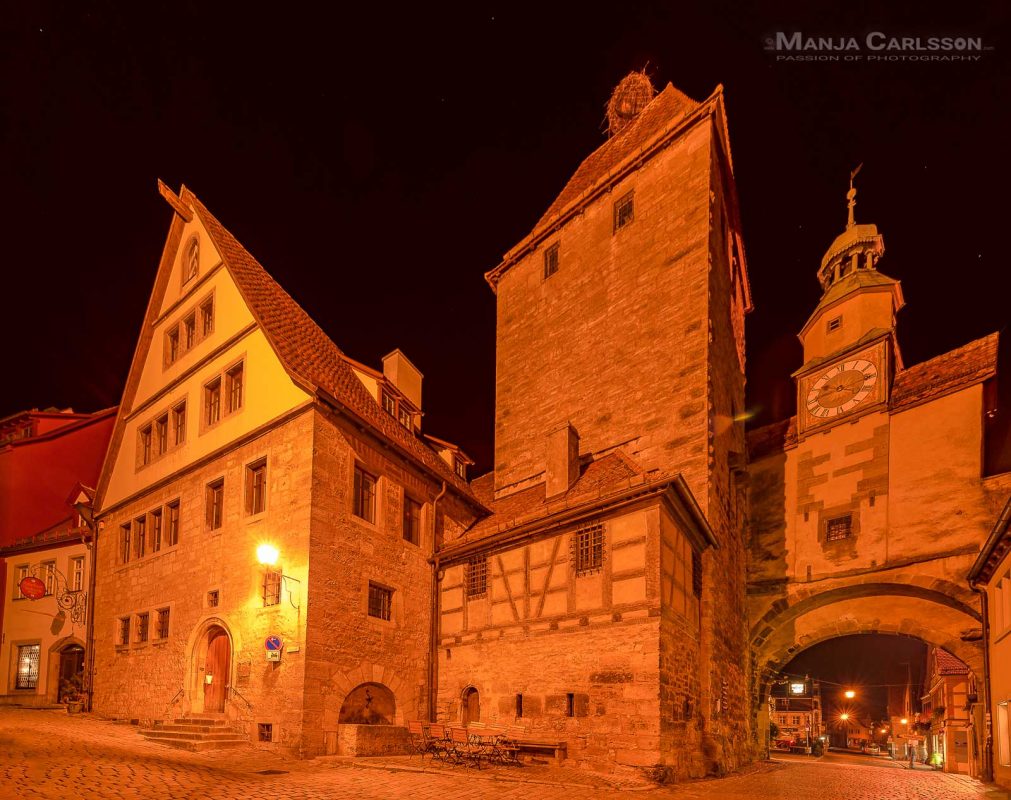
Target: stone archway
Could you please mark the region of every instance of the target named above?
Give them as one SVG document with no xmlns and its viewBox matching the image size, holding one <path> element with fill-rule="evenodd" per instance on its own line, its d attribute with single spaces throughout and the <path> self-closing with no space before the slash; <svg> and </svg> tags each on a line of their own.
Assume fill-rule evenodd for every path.
<svg viewBox="0 0 1011 800">
<path fill-rule="evenodd" d="M 183 685 L 188 711 L 195 713 L 220 713 L 225 711 L 235 681 L 236 655 L 240 650 L 240 645 L 227 622 L 219 617 L 210 617 L 198 624 L 189 637 L 187 666 Z"/>
<path fill-rule="evenodd" d="M 347 694 L 340 708 L 338 724 L 393 725 L 396 718 L 396 702 L 394 694 L 388 687 L 380 683 L 370 682 L 359 685 Z"/>
</svg>

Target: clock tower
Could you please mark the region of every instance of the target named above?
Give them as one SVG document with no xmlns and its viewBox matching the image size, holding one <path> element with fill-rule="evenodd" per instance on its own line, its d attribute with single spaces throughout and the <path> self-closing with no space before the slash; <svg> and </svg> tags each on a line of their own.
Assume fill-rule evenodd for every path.
<svg viewBox="0 0 1011 800">
<path fill-rule="evenodd" d="M 852 173 L 848 194 L 848 221 L 845 229 L 831 245 L 822 260 L 818 275 L 823 294 L 816 308 L 799 334 L 804 350 L 804 365 L 793 374 L 797 384 L 798 430 L 799 434 L 887 405 L 892 375 L 902 366 L 895 330 L 896 315 L 904 304 L 899 282 L 878 271 L 877 265 L 884 253 L 884 242 L 875 225 L 855 223 L 856 190 L 852 182 L 860 167 Z"/>
</svg>

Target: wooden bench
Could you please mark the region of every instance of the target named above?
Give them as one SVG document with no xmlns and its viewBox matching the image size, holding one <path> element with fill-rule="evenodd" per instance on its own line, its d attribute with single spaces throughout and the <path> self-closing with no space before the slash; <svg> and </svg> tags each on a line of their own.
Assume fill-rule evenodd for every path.
<svg viewBox="0 0 1011 800">
<path fill-rule="evenodd" d="M 546 756 L 552 757 L 556 765 L 560 764 L 566 757 L 567 745 L 566 741 L 550 740 L 523 736 L 510 739 L 510 743 L 516 750 L 518 754 L 526 754 Z"/>
</svg>

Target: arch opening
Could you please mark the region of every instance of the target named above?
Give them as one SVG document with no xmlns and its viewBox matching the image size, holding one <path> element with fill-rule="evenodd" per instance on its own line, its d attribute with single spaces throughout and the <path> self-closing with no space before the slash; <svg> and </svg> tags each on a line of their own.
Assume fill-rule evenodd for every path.
<svg viewBox="0 0 1011 800">
<path fill-rule="evenodd" d="M 355 687 L 345 698 L 340 710 L 338 720 L 339 724 L 378 725 L 394 725 L 396 717 L 396 701 L 393 693 L 384 683 L 368 682 Z"/>
</svg>

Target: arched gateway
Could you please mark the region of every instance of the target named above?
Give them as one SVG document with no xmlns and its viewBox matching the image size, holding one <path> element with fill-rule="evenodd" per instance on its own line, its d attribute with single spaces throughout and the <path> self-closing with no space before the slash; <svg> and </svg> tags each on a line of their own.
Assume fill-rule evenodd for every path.
<svg viewBox="0 0 1011 800">
<path fill-rule="evenodd" d="M 187 685 L 187 693 L 191 711 L 198 713 L 224 713 L 233 680 L 233 655 L 236 650 L 230 629 L 221 619 L 208 619 L 198 626 L 191 638 Z"/>
</svg>

